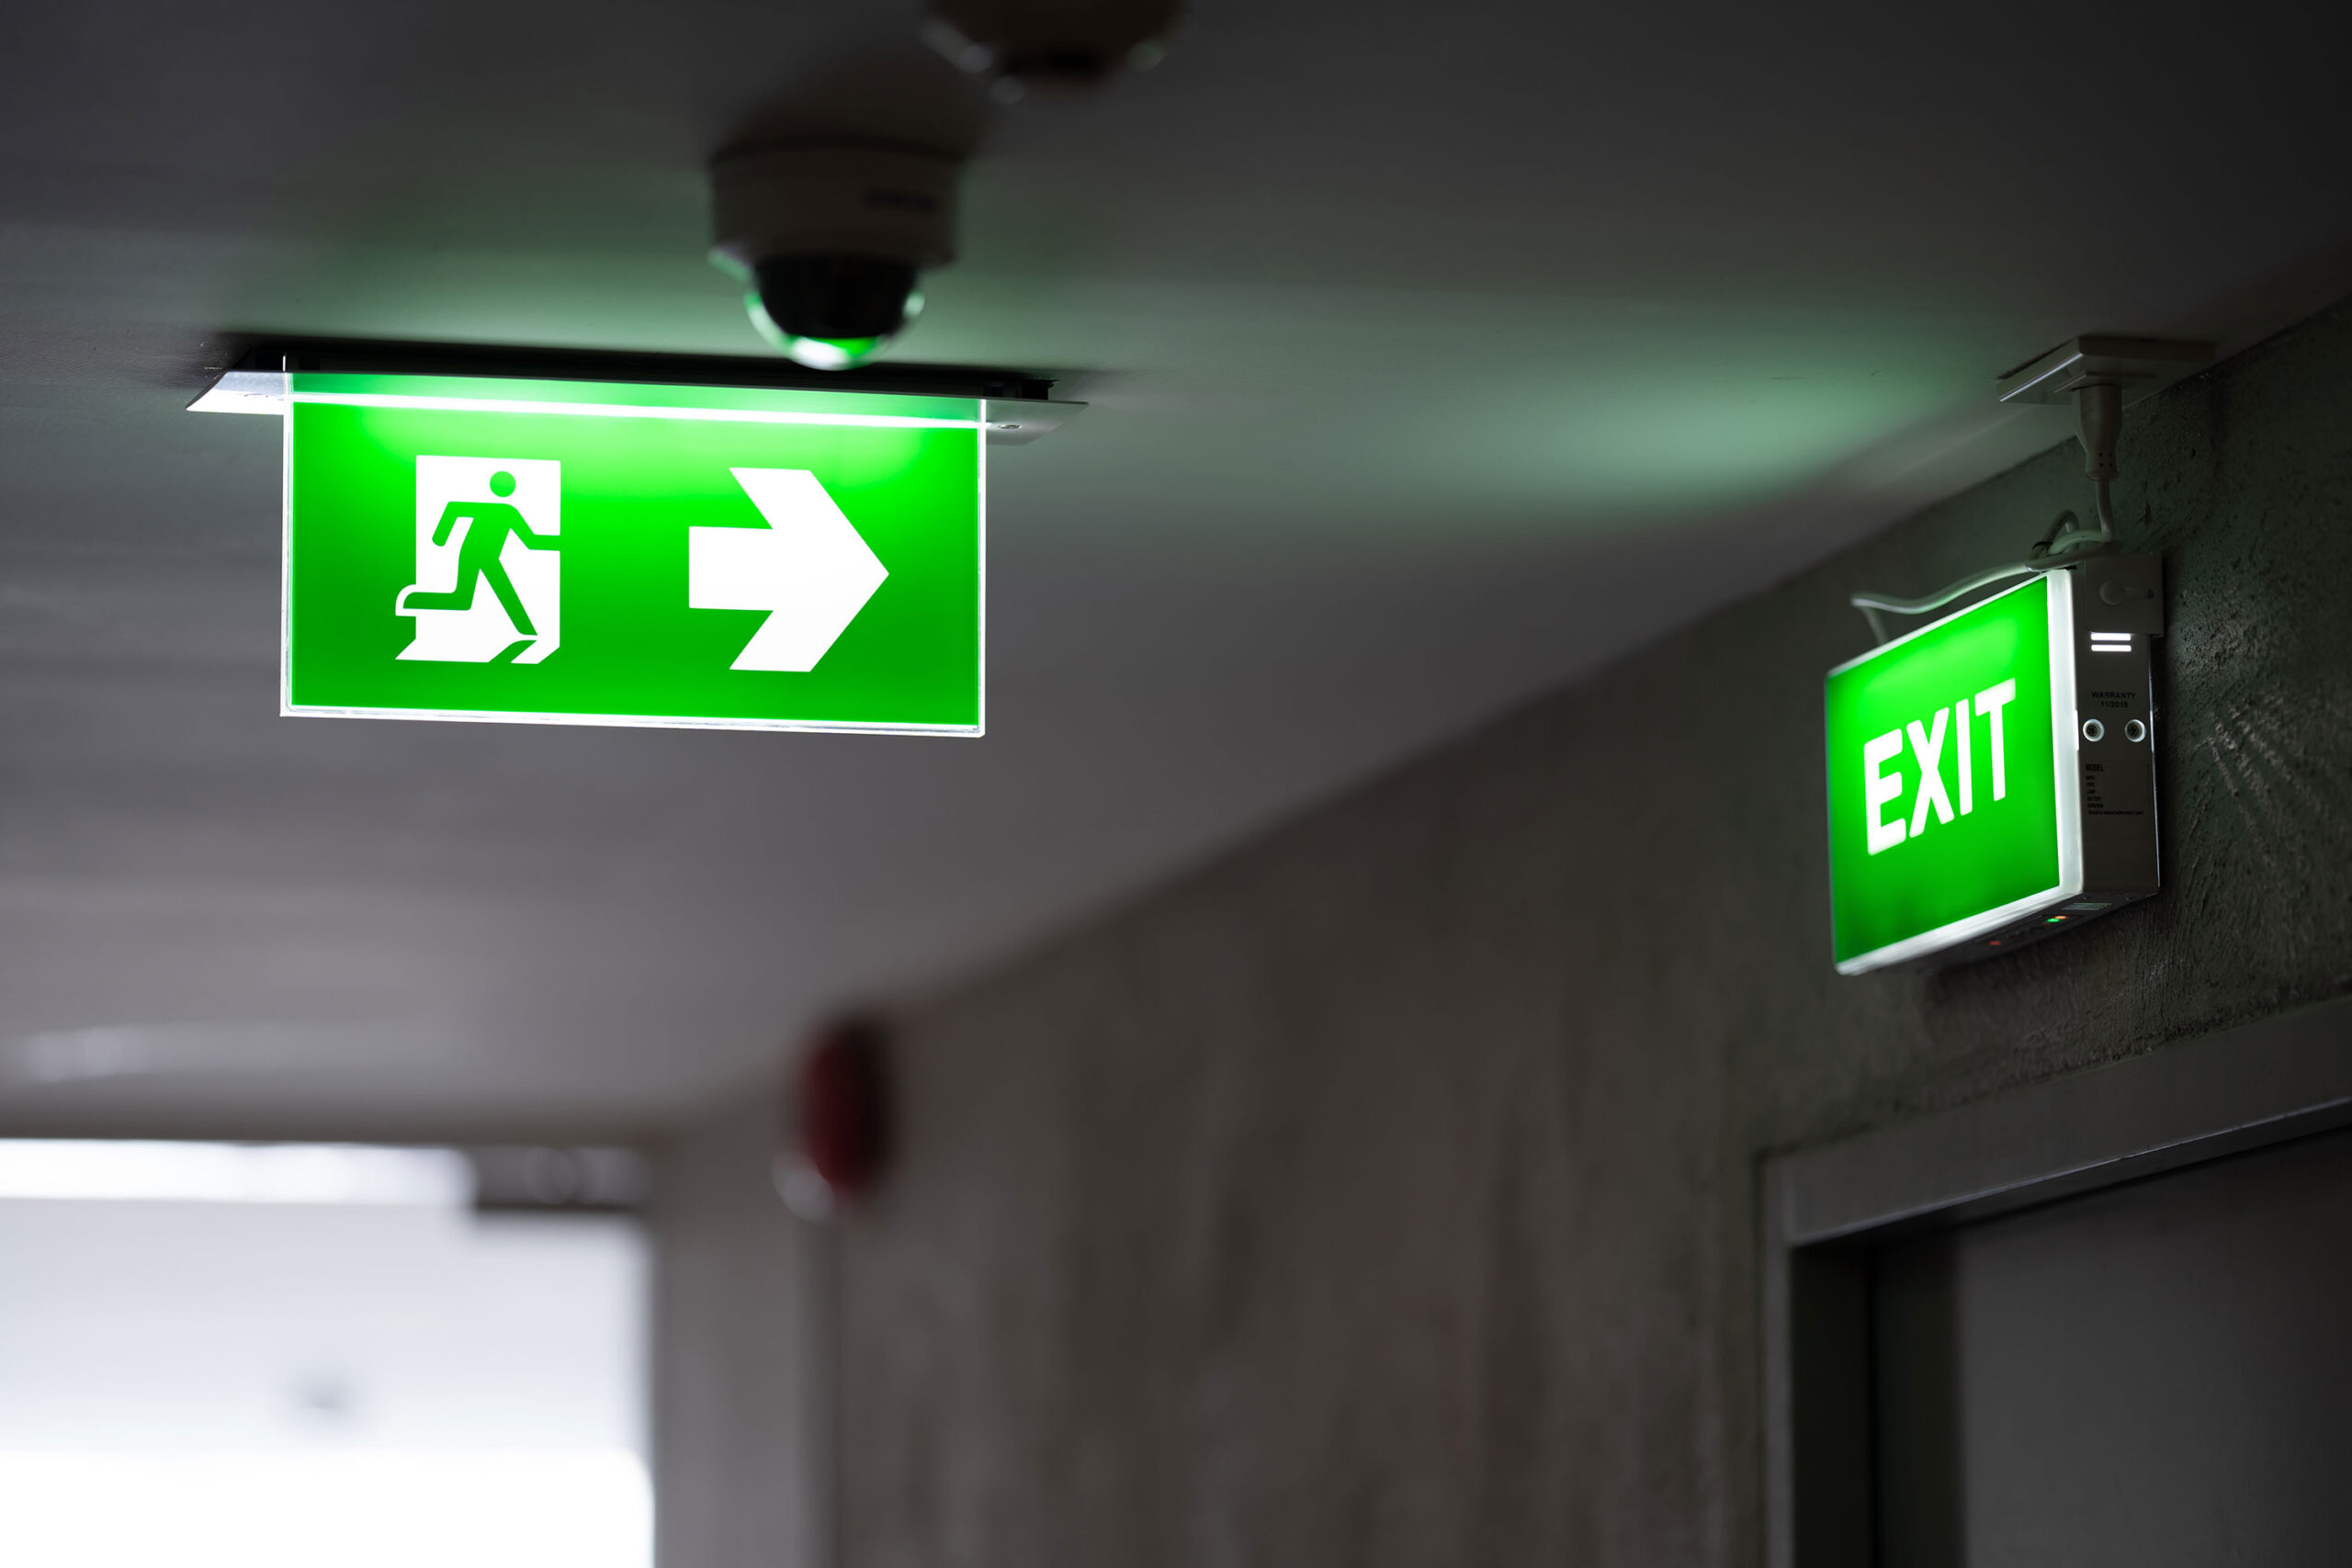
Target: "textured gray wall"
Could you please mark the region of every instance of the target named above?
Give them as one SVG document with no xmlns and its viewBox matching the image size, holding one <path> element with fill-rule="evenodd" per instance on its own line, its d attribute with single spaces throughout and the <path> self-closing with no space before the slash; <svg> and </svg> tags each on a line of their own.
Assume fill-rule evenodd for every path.
<svg viewBox="0 0 2352 1568">
<path fill-rule="evenodd" d="M 832 1238 L 787 1213 L 770 1180 L 775 1118 L 772 1097 L 762 1095 L 728 1107 L 680 1133 L 656 1157 L 653 1409 L 657 1560 L 663 1568 L 806 1568 L 827 1562 L 831 1520 L 833 1446 L 829 1440 L 833 1298 Z"/>
<path fill-rule="evenodd" d="M 2064 938 L 1976 968 L 1838 980 L 1828 964 L 1818 707 L 1822 671 L 1868 645 L 1849 589 L 1922 590 L 2022 550 L 2059 509 L 2087 502 L 2075 452 L 2057 449 L 1407 770 L 908 1020 L 899 1053 L 904 1163 L 877 1203 L 843 1231 L 843 1561 L 853 1568 L 1540 1563 L 1658 1565 L 1754 1562 L 1759 1508 L 1753 1176 L 1758 1156 L 2139 1051 L 2352 986 L 2352 312 L 2341 310 L 2133 411 L 2118 498 L 2128 540 L 2167 554 L 2174 632 L 2158 657 L 2167 891 Z"/>
</svg>

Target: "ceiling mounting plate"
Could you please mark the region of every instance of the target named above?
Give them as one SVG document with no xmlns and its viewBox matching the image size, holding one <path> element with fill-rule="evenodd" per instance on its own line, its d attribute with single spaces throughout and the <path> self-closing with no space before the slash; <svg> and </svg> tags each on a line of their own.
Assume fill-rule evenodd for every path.
<svg viewBox="0 0 2352 1568">
<path fill-rule="evenodd" d="M 2210 343 L 2088 333 L 2062 344 L 2002 375 L 2000 400 L 2012 403 L 2057 403 L 2068 401 L 2083 386 L 2119 384 L 2128 404 L 2212 364 L 2215 347 Z"/>
</svg>

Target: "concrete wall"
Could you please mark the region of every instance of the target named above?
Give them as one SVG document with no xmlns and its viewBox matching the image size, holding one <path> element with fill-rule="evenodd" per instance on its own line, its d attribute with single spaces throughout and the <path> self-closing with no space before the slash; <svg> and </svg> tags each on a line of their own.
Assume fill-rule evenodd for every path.
<svg viewBox="0 0 2352 1568">
<path fill-rule="evenodd" d="M 653 1453 L 657 1562 L 664 1568 L 802 1568 L 829 1561 L 835 1448 L 829 1439 L 834 1320 L 833 1235 L 801 1224 L 786 1211 L 770 1179 L 776 1118 L 772 1097 L 721 1108 L 658 1151 L 651 1228 L 655 1238 Z"/>
<path fill-rule="evenodd" d="M 2057 449 L 1358 794 L 908 1020 L 899 1052 L 904 1163 L 880 1201 L 842 1233 L 842 1560 L 854 1568 L 1269 1565 L 1751 1563 L 1759 1544 L 1754 1177 L 1758 1155 L 1953 1104 L 2352 987 L 2352 312 L 2340 310 L 2133 411 L 2118 498 L 2128 542 L 2167 554 L 2174 632 L 2158 658 L 2166 892 L 2027 953 L 1962 970 L 1837 979 L 1827 953 L 1819 677 L 1869 641 L 1843 596 L 1856 586 L 1919 591 L 2021 550 L 2057 511 L 2087 502 L 2075 452 Z"/>
</svg>

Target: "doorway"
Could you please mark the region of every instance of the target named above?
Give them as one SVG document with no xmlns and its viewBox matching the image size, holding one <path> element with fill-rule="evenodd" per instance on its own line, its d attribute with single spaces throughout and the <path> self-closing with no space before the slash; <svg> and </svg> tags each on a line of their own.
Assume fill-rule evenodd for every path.
<svg viewBox="0 0 2352 1568">
<path fill-rule="evenodd" d="M 1770 1161 L 1765 1168 L 1770 1562 L 1778 1568 L 2178 1568 L 2242 1562 L 2290 1568 L 2341 1562 L 2352 1515 L 2352 1009 L 2339 1004 L 2047 1085 L 1967 1111 Z"/>
</svg>

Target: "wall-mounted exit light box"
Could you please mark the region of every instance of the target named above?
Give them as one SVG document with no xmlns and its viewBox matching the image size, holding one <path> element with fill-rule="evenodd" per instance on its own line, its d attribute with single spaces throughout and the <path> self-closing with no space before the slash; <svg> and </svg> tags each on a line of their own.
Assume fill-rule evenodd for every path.
<svg viewBox="0 0 2352 1568">
<path fill-rule="evenodd" d="M 2097 555 L 2047 571 L 1830 671 L 1826 694 L 1834 962 L 1848 976 L 1916 960 L 1992 956 L 2053 934 L 2159 889 L 2150 639 L 2163 633 L 2160 563 L 2154 556 Z"/>
<path fill-rule="evenodd" d="M 981 734 L 983 716 L 986 448 L 1035 437 L 1077 409 L 1035 396 L 996 397 L 949 374 L 804 387 L 609 379 L 596 374 L 637 367 L 631 356 L 539 355 L 526 376 L 350 367 L 288 353 L 281 368 L 232 367 L 191 406 L 198 411 L 281 414 L 285 432 L 282 712 L 297 715 L 637 726 Z"/>
</svg>

